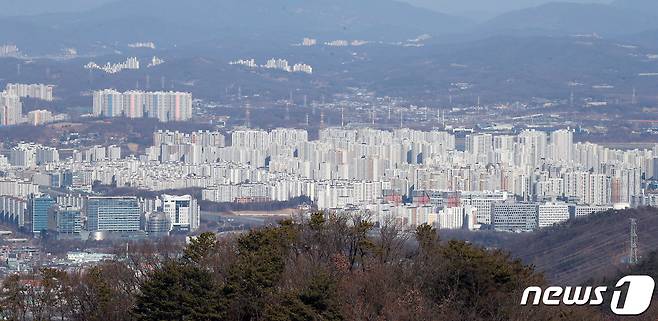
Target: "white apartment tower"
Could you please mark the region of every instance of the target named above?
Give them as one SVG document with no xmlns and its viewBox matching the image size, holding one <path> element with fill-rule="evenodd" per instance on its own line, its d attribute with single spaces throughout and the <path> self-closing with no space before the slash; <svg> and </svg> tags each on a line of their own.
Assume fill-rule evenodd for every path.
<svg viewBox="0 0 658 321">
<path fill-rule="evenodd" d="M 199 208 L 196 201 L 192 196 L 188 195 L 181 196 L 169 195 L 162 195 L 163 212 L 168 216 L 171 223 L 171 229 L 181 229 L 193 231 L 199 228 L 200 221 Z"/>
<path fill-rule="evenodd" d="M 485 164 L 489 162 L 489 153 L 493 148 L 493 138 L 491 134 L 481 134 L 479 135 L 469 135 L 466 137 L 465 148 L 466 151 L 475 157 L 476 161 Z"/>
<path fill-rule="evenodd" d="M 9 126 L 18 124 L 22 122 L 22 104 L 19 96 L 4 92 L 0 92 L 0 126 Z"/>
<path fill-rule="evenodd" d="M 573 158 L 573 131 L 568 129 L 553 131 L 550 136 L 550 149 L 551 159 L 557 162 L 561 162 L 566 163 L 571 162 Z"/>
</svg>

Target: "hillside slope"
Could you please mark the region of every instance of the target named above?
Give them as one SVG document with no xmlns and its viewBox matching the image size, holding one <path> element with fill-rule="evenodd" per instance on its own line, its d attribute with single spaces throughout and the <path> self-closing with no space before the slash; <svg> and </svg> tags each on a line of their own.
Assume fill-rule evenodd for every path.
<svg viewBox="0 0 658 321">
<path fill-rule="evenodd" d="M 596 33 L 605 36 L 615 36 L 634 33 L 656 28 L 658 24 L 656 20 L 656 13 L 651 11 L 642 11 L 626 6 L 615 6 L 600 4 L 588 4 L 564 2 L 554 2 L 534 7 L 505 13 L 494 18 L 478 27 L 481 33 L 486 33 L 502 34 L 506 33 L 563 35 Z"/>
<path fill-rule="evenodd" d="M 577 284 L 592 279 L 601 279 L 607 276 L 613 276 L 620 271 L 628 269 L 628 265 L 623 262 L 629 251 L 630 218 L 636 218 L 638 222 L 639 253 L 640 257 L 658 249 L 658 209 L 645 208 L 606 212 L 583 219 L 571 220 L 560 226 L 526 234 L 492 233 L 472 233 L 468 234 L 444 232 L 443 238 L 457 238 L 468 239 L 476 243 L 509 250 L 513 256 L 521 259 L 526 263 L 535 265 L 538 271 L 543 272 L 548 279 L 559 284 Z"/>
<path fill-rule="evenodd" d="M 654 14 L 658 13 L 658 2 L 654 0 L 617 0 L 613 2 L 612 1 L 612 5 L 617 7 L 636 10 L 638 11 L 653 12 Z"/>
</svg>

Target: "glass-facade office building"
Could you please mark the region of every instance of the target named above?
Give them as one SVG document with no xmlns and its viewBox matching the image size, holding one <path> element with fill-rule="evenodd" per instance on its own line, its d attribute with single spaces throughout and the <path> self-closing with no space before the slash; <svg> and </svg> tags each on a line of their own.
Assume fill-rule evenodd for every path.
<svg viewBox="0 0 658 321">
<path fill-rule="evenodd" d="M 57 212 L 57 230 L 59 234 L 75 235 L 81 233 L 82 225 L 81 214 L 80 210 L 76 209 L 62 209 Z"/>
<path fill-rule="evenodd" d="M 86 213 L 87 215 L 87 227 L 89 231 L 106 231 L 127 232 L 140 231 L 140 225 L 141 211 L 137 197 L 88 197 Z"/>
<path fill-rule="evenodd" d="M 35 197 L 32 200 L 31 212 L 32 216 L 32 232 L 40 234 L 43 231 L 48 230 L 48 223 L 49 211 L 51 207 L 55 204 L 55 200 L 48 195 L 43 196 Z"/>
</svg>

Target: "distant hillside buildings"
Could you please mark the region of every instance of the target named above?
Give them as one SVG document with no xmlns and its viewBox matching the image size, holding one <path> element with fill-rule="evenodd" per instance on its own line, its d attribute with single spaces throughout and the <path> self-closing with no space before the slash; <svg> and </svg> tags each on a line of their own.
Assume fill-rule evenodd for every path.
<svg viewBox="0 0 658 321">
<path fill-rule="evenodd" d="M 229 62 L 230 65 L 241 65 L 253 69 L 260 68 L 278 70 L 284 71 L 290 73 L 300 73 L 313 74 L 313 67 L 309 65 L 301 63 L 295 64 L 291 67 L 287 59 L 282 59 L 272 58 L 267 61 L 266 64 L 259 66 L 254 59 L 242 59 L 234 61 Z"/>
<path fill-rule="evenodd" d="M 162 64 L 166 61 L 156 56 L 153 56 L 153 57 L 147 66 L 147 68 L 151 68 Z"/>
<path fill-rule="evenodd" d="M 250 68 L 258 68 L 258 64 L 256 63 L 255 59 L 240 59 L 238 60 L 229 62 L 229 65 L 241 65 Z"/>
<path fill-rule="evenodd" d="M 133 48 L 142 48 L 155 49 L 156 47 L 155 43 L 151 42 L 138 42 L 134 43 L 128 44 L 128 47 Z"/>
<path fill-rule="evenodd" d="M 275 69 L 284 71 L 289 72 L 301 72 L 309 74 L 313 74 L 313 69 L 310 65 L 304 64 L 299 63 L 289 67 L 289 62 L 284 59 L 277 59 L 271 58 L 273 59 L 268 60 L 266 64 L 260 67 L 268 69 Z"/>
<path fill-rule="evenodd" d="M 113 64 L 108 61 L 104 66 L 100 66 L 92 61 L 84 66 L 85 69 L 94 69 L 101 70 L 105 72 L 110 74 L 114 74 L 122 71 L 126 69 L 133 70 L 140 69 L 140 64 L 139 60 L 135 57 L 127 58 L 125 62 L 117 63 Z"/>
<path fill-rule="evenodd" d="M 350 45 L 349 41 L 345 40 L 332 40 L 334 41 L 325 42 L 325 45 L 335 47 L 346 47 Z"/>
<path fill-rule="evenodd" d="M 308 46 L 306 47 L 315 46 L 317 43 L 317 39 L 309 38 L 304 38 L 302 42 L 302 46 Z"/>
<path fill-rule="evenodd" d="M 160 122 L 181 121 L 185 121 L 191 119 L 192 115 L 192 107 L 193 99 L 191 93 L 177 92 L 157 92 L 127 91 L 122 93 L 111 89 L 102 90 L 94 92 L 92 114 L 96 116 L 116 117 L 141 118 L 145 117 L 158 119 Z"/>
<path fill-rule="evenodd" d="M 310 65 L 304 64 L 294 64 L 292 68 L 292 72 L 300 72 L 304 73 L 311 74 L 313 73 L 313 69 Z"/>
<path fill-rule="evenodd" d="M 353 47 L 361 46 L 365 45 L 369 43 L 369 41 L 361 40 L 351 40 L 353 41 L 345 40 L 332 40 L 334 41 L 330 41 L 323 43 L 327 46 L 334 47 L 342 47 L 355 46 Z"/>
<path fill-rule="evenodd" d="M 301 43 L 296 43 L 292 46 L 313 47 L 319 45 L 330 47 L 356 47 L 361 46 L 372 43 L 371 41 L 355 39 L 355 40 L 338 39 L 334 40 L 330 40 L 323 42 L 319 42 L 318 39 L 307 37 L 303 38 Z M 414 39 L 410 39 L 405 43 L 398 43 L 398 45 L 414 45 L 422 46 L 421 42 L 427 40 L 432 37 L 428 35 L 422 35 Z"/>
</svg>

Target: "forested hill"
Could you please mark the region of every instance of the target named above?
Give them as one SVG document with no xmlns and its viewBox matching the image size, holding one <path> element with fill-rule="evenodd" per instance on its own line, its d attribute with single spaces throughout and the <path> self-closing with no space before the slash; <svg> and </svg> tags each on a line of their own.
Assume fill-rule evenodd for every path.
<svg viewBox="0 0 658 321">
<path fill-rule="evenodd" d="M 585 307 L 520 307 L 519 302 L 525 287 L 545 284 L 541 275 L 500 251 L 489 250 L 458 241 L 441 241 L 436 230 L 427 225 L 420 226 L 414 233 L 406 233 L 391 225 L 375 231 L 370 222 L 358 216 L 336 216 L 317 213 L 304 222 L 283 221 L 278 225 L 251 231 L 233 238 L 216 239 L 213 233 L 203 233 L 184 248 L 137 244 L 117 252 L 122 259 L 105 263 L 85 270 L 68 272 L 46 269 L 30 274 L 14 275 L 6 279 L 0 292 L 0 317 L 5 320 L 163 321 L 169 320 L 410 320 L 603 320 L 601 311 Z"/>
<path fill-rule="evenodd" d="M 0 293 L 0 318 L 7 320 L 84 320 L 88 321 L 237 320 L 551 320 L 608 320 L 610 316 L 604 309 L 572 306 L 520 306 L 519 302 L 525 287 L 569 284 L 573 280 L 592 279 L 587 284 L 602 284 L 635 270 L 618 271 L 629 217 L 636 217 L 640 223 L 639 232 L 645 260 L 634 269 L 654 274 L 658 269 L 656 255 L 650 255 L 647 248 L 658 240 L 653 230 L 657 211 L 645 209 L 609 213 L 569 222 L 562 226 L 532 234 L 499 236 L 499 244 L 509 244 L 514 254 L 534 262 L 554 279 L 548 281 L 535 269 L 510 256 L 504 251 L 476 246 L 467 242 L 450 240 L 428 225 L 419 226 L 412 234 L 390 225 L 375 230 L 372 223 L 357 214 L 353 216 L 315 214 L 301 222 L 286 221 L 236 236 L 217 239 L 214 233 L 203 233 L 186 245 L 165 242 L 156 244 L 138 243 L 126 248 L 117 248 L 117 260 L 80 270 L 68 271 L 46 268 L 30 273 L 11 275 L 3 281 Z M 644 320 L 656 320 L 657 312 L 655 303 L 653 309 L 643 315 Z"/>
<path fill-rule="evenodd" d="M 577 284 L 592 279 L 613 275 L 629 268 L 624 262 L 628 255 L 630 244 L 630 218 L 636 218 L 638 223 L 639 255 L 646 256 L 651 252 L 658 249 L 658 208 L 641 208 L 607 212 L 580 219 L 571 220 L 561 225 L 536 232 L 523 234 L 496 233 L 492 232 L 478 233 L 458 233 L 444 232 L 443 237 L 469 240 L 481 245 L 496 247 L 510 251 L 513 257 L 520 258 L 523 262 L 534 265 L 538 271 L 543 272 L 548 280 L 561 284 Z"/>
</svg>

